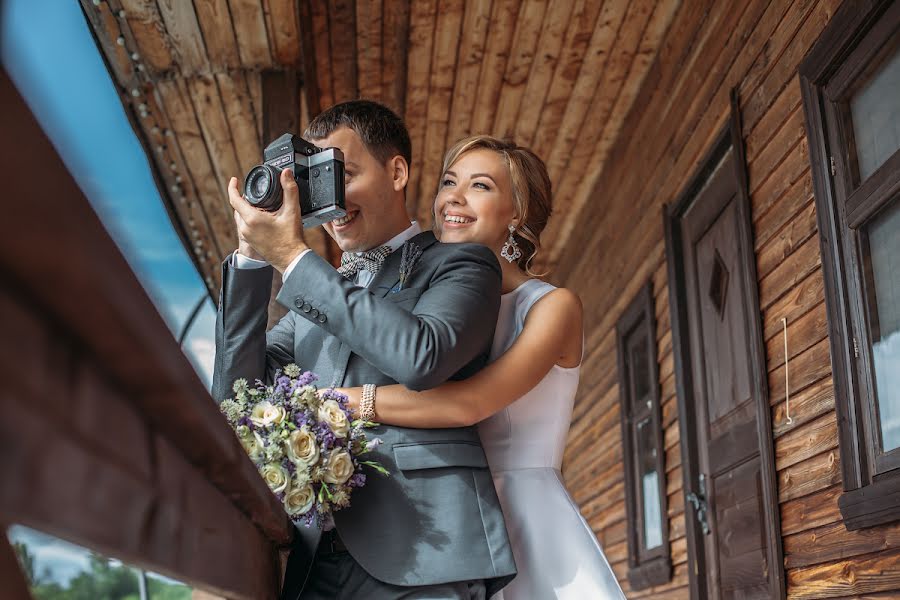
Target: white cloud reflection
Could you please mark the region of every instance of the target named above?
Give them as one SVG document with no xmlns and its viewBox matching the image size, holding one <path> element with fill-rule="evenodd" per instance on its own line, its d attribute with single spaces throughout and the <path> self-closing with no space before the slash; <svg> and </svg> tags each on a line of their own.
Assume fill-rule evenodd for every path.
<svg viewBox="0 0 900 600">
<path fill-rule="evenodd" d="M 12 525 L 6 533 L 11 542 L 17 542 L 25 544 L 35 560 L 35 573 L 42 576 L 46 574 L 49 580 L 64 586 L 68 585 L 69 581 L 81 573 L 90 571 L 89 560 L 90 552 L 83 548 L 37 531 L 18 525 Z"/>
</svg>

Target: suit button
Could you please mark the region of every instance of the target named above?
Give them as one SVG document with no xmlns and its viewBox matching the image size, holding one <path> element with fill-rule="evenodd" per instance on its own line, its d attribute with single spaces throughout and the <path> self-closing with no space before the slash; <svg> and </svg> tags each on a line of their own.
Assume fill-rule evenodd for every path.
<svg viewBox="0 0 900 600">
<path fill-rule="evenodd" d="M 325 323 L 327 319 L 325 314 L 322 314 L 320 313 L 317 318 L 318 322 L 323 323 Z"/>
<path fill-rule="evenodd" d="M 296 297 L 295 300 L 294 304 L 298 309 L 302 307 L 304 300 L 300 297 Z"/>
<path fill-rule="evenodd" d="M 304 303 L 301 308 L 302 311 L 306 313 L 309 313 L 311 310 L 311 305 L 308 303 Z"/>
<path fill-rule="evenodd" d="M 315 318 L 319 316 L 319 312 L 317 309 L 313 308 L 310 312 L 311 317 Z"/>
</svg>

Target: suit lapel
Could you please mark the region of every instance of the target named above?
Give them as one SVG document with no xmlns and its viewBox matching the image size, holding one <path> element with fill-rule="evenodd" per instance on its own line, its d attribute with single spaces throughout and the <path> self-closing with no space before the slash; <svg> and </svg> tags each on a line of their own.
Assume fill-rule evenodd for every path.
<svg viewBox="0 0 900 600">
<path fill-rule="evenodd" d="M 367 289 L 375 296 L 383 298 L 399 283 L 400 277 L 399 271 L 402 255 L 402 248 L 392 252 L 386 259 L 380 271 L 374 277 Z M 339 385 L 343 385 L 350 356 L 352 352 L 348 344 L 342 341 L 334 365 L 335 380 Z M 417 244 L 423 252 L 437 241 L 432 231 L 425 231 L 411 238 L 408 242 Z"/>
<path fill-rule="evenodd" d="M 402 247 L 389 254 L 378 274 L 376 274 L 368 288 L 372 294 L 383 298 L 400 282 L 400 268 L 402 257 Z M 437 241 L 434 235 L 431 231 L 426 231 L 418 234 L 405 243 L 416 243 L 423 252 Z"/>
<path fill-rule="evenodd" d="M 375 275 L 368 288 L 372 294 L 378 297 L 385 297 L 389 292 L 399 281 L 399 269 L 401 261 L 401 251 L 398 249 L 387 257 L 380 271 Z"/>
</svg>

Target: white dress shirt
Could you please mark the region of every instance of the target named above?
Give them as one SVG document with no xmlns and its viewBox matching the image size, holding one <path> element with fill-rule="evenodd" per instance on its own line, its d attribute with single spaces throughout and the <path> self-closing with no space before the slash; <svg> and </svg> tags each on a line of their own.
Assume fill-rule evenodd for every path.
<svg viewBox="0 0 900 600">
<path fill-rule="evenodd" d="M 385 244 L 390 248 L 392 252 L 398 250 L 407 241 L 421 232 L 421 228 L 418 222 L 413 221 L 409 227 L 391 239 Z M 232 256 L 231 266 L 240 269 L 252 269 L 265 267 L 269 264 L 266 261 L 254 259 L 241 254 L 236 250 Z M 374 274 L 362 268 L 357 274 L 355 278 L 355 283 L 362 287 L 367 287 L 374 278 Z M 304 256 L 312 250 L 308 249 L 299 254 L 288 266 L 284 271 L 282 279 L 283 281 L 287 279 L 295 267 Z"/>
</svg>

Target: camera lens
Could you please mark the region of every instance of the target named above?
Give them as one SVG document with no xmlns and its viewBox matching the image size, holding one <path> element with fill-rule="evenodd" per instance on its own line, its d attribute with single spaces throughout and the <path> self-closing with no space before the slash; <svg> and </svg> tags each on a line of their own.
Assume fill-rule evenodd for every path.
<svg viewBox="0 0 900 600">
<path fill-rule="evenodd" d="M 270 211 L 278 210 L 282 203 L 282 190 L 280 184 L 278 170 L 263 163 L 252 168 L 247 175 L 244 182 L 244 196 L 248 202 L 260 209 Z"/>
<path fill-rule="evenodd" d="M 266 195 L 268 191 L 270 183 L 270 180 L 267 173 L 259 173 L 251 182 L 253 190 L 255 196 L 262 197 Z"/>
</svg>

